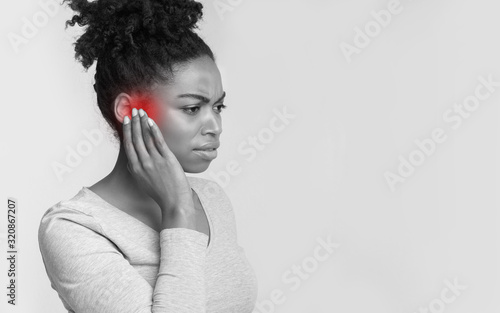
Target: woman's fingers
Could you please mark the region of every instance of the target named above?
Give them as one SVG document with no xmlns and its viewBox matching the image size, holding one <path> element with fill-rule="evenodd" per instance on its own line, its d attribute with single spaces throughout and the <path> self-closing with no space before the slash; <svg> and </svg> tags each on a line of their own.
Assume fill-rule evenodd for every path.
<svg viewBox="0 0 500 313">
<path fill-rule="evenodd" d="M 166 157 L 172 154 L 165 142 L 162 134 L 155 122 L 148 117 L 145 111 L 141 109 L 138 111 L 135 107 L 132 111 L 132 118 L 130 122 L 126 123 L 124 118 L 123 130 L 124 134 L 124 143 L 125 149 L 129 162 L 128 167 L 130 171 L 137 167 L 144 168 L 152 165 L 153 162 L 152 157 L 162 156 Z"/>
<path fill-rule="evenodd" d="M 124 147 L 128 160 L 128 165 L 129 171 L 133 169 L 129 167 L 132 164 L 137 164 L 138 162 L 138 157 L 135 150 L 132 139 L 131 126 L 131 122 L 129 117 L 125 116 L 122 127 L 123 129 L 123 141 Z"/>
<path fill-rule="evenodd" d="M 141 123 L 141 119 L 136 108 L 133 108 L 132 113 L 132 120 L 131 124 L 132 132 L 132 140 L 135 151 L 141 164 L 145 165 L 149 163 L 149 154 L 145 146 L 143 138 Z"/>
<path fill-rule="evenodd" d="M 159 128 L 153 119 L 149 118 L 148 121 L 152 135 L 152 138 L 157 149 L 161 156 L 165 157 L 169 157 L 174 153 L 172 153 L 164 140 L 163 134 L 161 132 Z"/>
<path fill-rule="evenodd" d="M 140 119 L 141 126 L 142 130 L 143 139 L 147 150 L 150 155 L 155 157 L 160 155 L 157 149 L 153 140 L 151 131 L 150 130 L 150 126 L 148 125 L 148 121 L 149 117 L 148 117 L 146 112 L 142 109 L 140 109 L 139 112 L 140 115 L 142 110 L 143 115 Z"/>
</svg>

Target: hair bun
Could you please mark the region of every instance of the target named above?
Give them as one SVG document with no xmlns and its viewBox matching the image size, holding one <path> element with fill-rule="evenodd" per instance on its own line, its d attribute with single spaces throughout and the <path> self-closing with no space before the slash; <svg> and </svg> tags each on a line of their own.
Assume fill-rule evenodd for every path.
<svg viewBox="0 0 500 313">
<path fill-rule="evenodd" d="M 86 0 L 62 0 L 68 3 L 69 7 L 78 13 L 66 22 L 66 27 L 75 25 L 86 26 L 84 34 L 79 37 L 75 43 L 75 56 L 86 69 L 91 66 L 101 53 L 111 46 L 111 57 L 119 57 L 121 52 L 140 49 L 142 41 L 156 40 L 160 42 L 175 43 L 180 41 L 184 33 L 191 32 L 197 27 L 197 23 L 202 17 L 203 4 L 192 0 L 98 0 L 90 2 Z"/>
</svg>

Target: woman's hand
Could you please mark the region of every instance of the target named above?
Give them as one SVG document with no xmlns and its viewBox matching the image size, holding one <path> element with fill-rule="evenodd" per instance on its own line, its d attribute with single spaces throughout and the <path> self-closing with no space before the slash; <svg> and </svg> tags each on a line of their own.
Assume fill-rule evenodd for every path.
<svg viewBox="0 0 500 313">
<path fill-rule="evenodd" d="M 159 205 L 162 211 L 163 217 L 170 216 L 175 216 L 181 213 L 191 214 L 194 210 L 194 203 L 192 197 L 191 188 L 186 177 L 183 169 L 175 156 L 167 145 L 160 130 L 155 122 L 140 108 L 139 112 L 134 107 L 131 123 L 126 115 L 123 125 L 124 146 L 128 160 L 128 168 L 142 190 L 152 197 Z"/>
</svg>

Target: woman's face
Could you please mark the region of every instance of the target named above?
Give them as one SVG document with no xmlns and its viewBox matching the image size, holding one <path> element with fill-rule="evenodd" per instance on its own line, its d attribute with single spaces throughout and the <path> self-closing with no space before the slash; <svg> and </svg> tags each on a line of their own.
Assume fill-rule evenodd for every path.
<svg viewBox="0 0 500 313">
<path fill-rule="evenodd" d="M 219 144 L 219 138 L 222 131 L 222 119 L 221 115 L 225 93 L 223 89 L 220 73 L 214 61 L 207 57 L 201 57 L 181 67 L 176 73 L 173 80 L 167 85 L 159 85 L 154 88 L 151 93 L 157 108 L 155 121 L 161 129 L 166 143 L 178 160 L 186 173 L 199 173 L 205 171 L 211 162 L 217 155 L 217 151 L 207 152 L 194 151 L 198 149 L 202 149 L 204 144 L 214 144 L 217 148 Z M 145 109 L 149 116 L 154 117 Z"/>
</svg>

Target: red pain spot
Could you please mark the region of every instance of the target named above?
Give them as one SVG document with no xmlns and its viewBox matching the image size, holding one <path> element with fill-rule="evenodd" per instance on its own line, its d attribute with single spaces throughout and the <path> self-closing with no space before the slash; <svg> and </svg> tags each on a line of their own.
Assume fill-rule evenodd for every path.
<svg viewBox="0 0 500 313">
<path fill-rule="evenodd" d="M 150 118 L 152 118 L 157 125 L 161 125 L 161 113 L 160 107 L 156 101 L 150 96 L 140 95 L 142 96 L 132 96 L 130 111 L 126 113 L 131 117 L 132 115 L 132 109 L 135 108 L 138 110 L 142 108 Z"/>
</svg>

